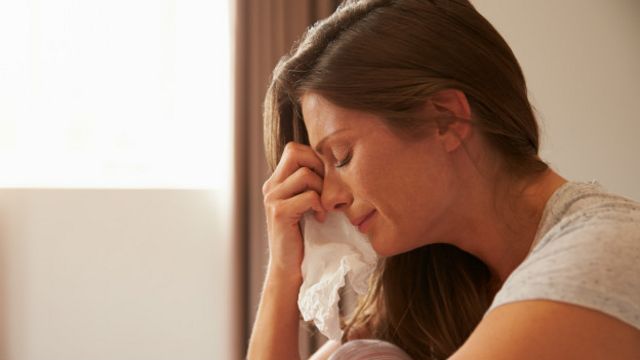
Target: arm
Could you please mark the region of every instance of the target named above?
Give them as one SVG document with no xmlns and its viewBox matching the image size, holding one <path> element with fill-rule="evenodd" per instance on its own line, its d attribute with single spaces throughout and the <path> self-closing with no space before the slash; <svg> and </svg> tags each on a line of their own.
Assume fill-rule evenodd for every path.
<svg viewBox="0 0 640 360">
<path fill-rule="evenodd" d="M 289 279 L 287 274 L 280 274 L 276 271 L 268 270 L 265 281 L 262 296 L 250 341 L 248 353 L 248 359 L 299 359 L 298 345 L 299 313 L 296 302 L 300 285 L 302 280 L 296 277 Z"/>
<path fill-rule="evenodd" d="M 249 344 L 247 358 L 251 360 L 260 359 L 299 360 L 298 338 L 299 324 L 299 313 L 297 305 L 298 293 L 302 282 L 301 265 L 304 251 L 299 221 L 306 212 L 314 211 L 319 221 L 324 221 L 325 215 L 320 199 L 322 188 L 323 164 L 310 147 L 301 144 L 289 143 L 285 148 L 283 155 L 272 175 L 263 186 L 263 190 L 269 248 L 269 264 L 256 319 Z"/>
<path fill-rule="evenodd" d="M 632 326 L 601 312 L 583 307 L 560 302 L 543 300 L 532 300 L 509 303 L 495 308 L 480 323 L 460 349 L 449 360 L 487 359 L 498 360 L 519 359 L 523 360 L 546 359 L 640 359 L 640 331 Z"/>
</svg>

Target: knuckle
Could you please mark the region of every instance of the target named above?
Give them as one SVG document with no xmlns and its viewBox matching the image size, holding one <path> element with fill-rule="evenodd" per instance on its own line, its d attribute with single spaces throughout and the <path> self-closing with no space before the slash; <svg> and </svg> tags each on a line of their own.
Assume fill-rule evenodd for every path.
<svg viewBox="0 0 640 360">
<path fill-rule="evenodd" d="M 295 152 L 289 148 L 287 148 L 283 153 L 280 162 L 281 166 L 283 167 L 287 166 L 288 163 L 292 162 L 295 156 Z"/>
<path fill-rule="evenodd" d="M 277 168 L 281 168 L 288 160 L 289 156 L 289 151 L 288 151 L 285 149 L 282 154 L 278 163 Z"/>
<path fill-rule="evenodd" d="M 265 208 L 269 208 L 270 207 L 272 202 L 273 202 L 273 197 L 272 193 L 269 193 L 269 192 L 264 195 L 263 200 Z"/>
<path fill-rule="evenodd" d="M 292 140 L 288 141 L 285 145 L 285 149 L 289 148 L 290 149 L 295 147 L 299 144 Z"/>
<path fill-rule="evenodd" d="M 315 202 L 319 201 L 319 195 L 316 191 L 312 190 L 307 190 L 306 192 L 305 190 L 304 196 L 311 201 L 315 203 Z"/>
<path fill-rule="evenodd" d="M 271 179 L 269 179 L 263 183 L 262 188 L 262 193 L 263 195 L 267 195 L 271 187 Z"/>
<path fill-rule="evenodd" d="M 281 203 L 277 204 L 275 204 L 271 205 L 271 214 L 274 219 L 278 220 L 284 218 L 286 215 L 286 208 L 285 210 Z"/>
<path fill-rule="evenodd" d="M 308 178 L 312 177 L 314 172 L 310 168 L 306 167 L 301 167 L 298 171 L 300 172 L 300 176 L 304 179 L 308 179 Z"/>
<path fill-rule="evenodd" d="M 298 144 L 293 141 L 289 141 L 284 147 L 283 156 L 283 158 L 285 154 L 289 154 L 296 151 L 297 146 Z"/>
</svg>

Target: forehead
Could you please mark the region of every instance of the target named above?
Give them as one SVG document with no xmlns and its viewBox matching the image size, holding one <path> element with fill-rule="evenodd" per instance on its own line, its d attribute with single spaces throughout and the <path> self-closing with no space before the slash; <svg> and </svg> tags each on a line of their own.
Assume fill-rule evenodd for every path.
<svg viewBox="0 0 640 360">
<path fill-rule="evenodd" d="M 384 125 L 380 118 L 373 114 L 351 109 L 340 107 L 332 103 L 320 95 L 312 92 L 307 92 L 300 99 L 304 123 L 308 133 L 310 145 L 314 146 L 325 137 L 337 131 L 365 132 L 369 132 L 377 128 L 384 128 Z"/>
</svg>

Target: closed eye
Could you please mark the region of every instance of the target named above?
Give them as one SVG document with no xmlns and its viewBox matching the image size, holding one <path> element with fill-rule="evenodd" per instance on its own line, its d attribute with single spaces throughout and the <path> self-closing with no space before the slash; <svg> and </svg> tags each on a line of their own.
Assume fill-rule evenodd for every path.
<svg viewBox="0 0 640 360">
<path fill-rule="evenodd" d="M 338 168 L 342 167 L 348 164 L 352 157 L 352 155 L 350 152 L 346 157 L 336 163 L 335 167 Z"/>
</svg>

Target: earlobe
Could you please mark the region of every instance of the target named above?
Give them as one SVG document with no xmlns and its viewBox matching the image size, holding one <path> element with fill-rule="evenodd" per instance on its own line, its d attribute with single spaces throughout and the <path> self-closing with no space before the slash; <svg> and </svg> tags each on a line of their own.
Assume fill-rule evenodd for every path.
<svg viewBox="0 0 640 360">
<path fill-rule="evenodd" d="M 451 152 L 457 149 L 468 136 L 470 130 L 470 126 L 469 122 L 463 121 L 465 122 L 457 121 L 449 124 L 448 129 L 445 133 L 440 134 L 443 140 L 444 145 L 447 152 Z"/>
</svg>

